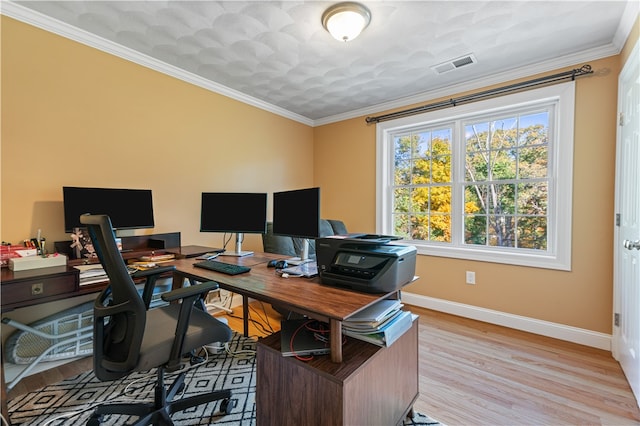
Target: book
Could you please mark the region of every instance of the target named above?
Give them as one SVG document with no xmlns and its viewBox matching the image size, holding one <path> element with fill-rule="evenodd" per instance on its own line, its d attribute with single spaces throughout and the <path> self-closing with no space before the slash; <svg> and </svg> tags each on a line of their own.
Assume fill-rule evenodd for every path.
<svg viewBox="0 0 640 426">
<path fill-rule="evenodd" d="M 403 306 L 400 300 L 396 299 L 386 299 L 379 301 L 352 315 L 343 322 L 348 324 L 361 322 L 372 323 L 380 322 L 387 317 L 390 312 L 398 309 Z"/>
<path fill-rule="evenodd" d="M 88 265 L 79 265 L 74 267 L 80 271 L 79 276 L 79 283 L 81 286 L 95 283 L 108 281 L 108 277 L 106 273 L 101 264 L 92 264 Z"/>
<path fill-rule="evenodd" d="M 378 331 L 373 333 L 365 332 L 360 332 L 343 328 L 343 334 L 347 336 L 371 343 L 383 347 L 389 346 L 392 344 L 403 334 L 410 328 L 413 321 L 413 317 L 411 311 L 399 311 L 385 326 Z"/>
<path fill-rule="evenodd" d="M 402 309 L 403 304 L 399 306 L 399 307 L 390 311 L 379 321 L 370 321 L 372 322 L 359 321 L 351 322 L 347 321 L 343 322 L 343 328 L 355 331 L 364 332 L 377 332 L 385 326 L 387 322 L 391 321 Z"/>
</svg>

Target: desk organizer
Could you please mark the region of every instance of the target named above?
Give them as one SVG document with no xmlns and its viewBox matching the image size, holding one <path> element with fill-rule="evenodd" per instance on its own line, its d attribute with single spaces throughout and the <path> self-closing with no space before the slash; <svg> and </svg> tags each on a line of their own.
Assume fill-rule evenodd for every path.
<svg viewBox="0 0 640 426">
<path fill-rule="evenodd" d="M 50 255 L 46 257 L 36 256 L 32 256 L 9 259 L 9 269 L 16 271 L 20 271 L 40 268 L 44 268 L 58 266 L 63 266 L 67 264 L 67 256 L 57 254 L 55 255 Z"/>
</svg>

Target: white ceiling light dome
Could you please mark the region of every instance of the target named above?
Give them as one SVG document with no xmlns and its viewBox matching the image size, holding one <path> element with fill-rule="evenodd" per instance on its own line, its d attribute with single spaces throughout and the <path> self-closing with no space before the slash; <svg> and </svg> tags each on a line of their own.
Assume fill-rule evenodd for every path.
<svg viewBox="0 0 640 426">
<path fill-rule="evenodd" d="M 371 12 L 363 5 L 356 2 L 341 2 L 330 7 L 322 14 L 322 25 L 335 39 L 345 42 L 353 40 L 369 25 L 371 18 Z"/>
</svg>

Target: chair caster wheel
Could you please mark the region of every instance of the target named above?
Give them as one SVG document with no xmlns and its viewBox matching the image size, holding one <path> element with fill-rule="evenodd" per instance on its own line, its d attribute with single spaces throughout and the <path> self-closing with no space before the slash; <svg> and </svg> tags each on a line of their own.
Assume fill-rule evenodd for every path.
<svg viewBox="0 0 640 426">
<path fill-rule="evenodd" d="M 220 406 L 220 411 L 225 414 L 230 414 L 235 406 L 235 404 L 231 399 L 227 398 L 226 398 L 221 401 Z"/>
</svg>

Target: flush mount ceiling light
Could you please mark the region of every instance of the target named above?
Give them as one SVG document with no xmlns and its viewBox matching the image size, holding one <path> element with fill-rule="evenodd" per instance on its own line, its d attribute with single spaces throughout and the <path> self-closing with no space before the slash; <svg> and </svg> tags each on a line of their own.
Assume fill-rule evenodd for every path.
<svg viewBox="0 0 640 426">
<path fill-rule="evenodd" d="M 364 5 L 354 2 L 342 2 L 334 5 L 328 8 L 322 15 L 322 25 L 335 39 L 346 42 L 355 39 L 370 22 L 371 18 L 370 12 Z"/>
</svg>

